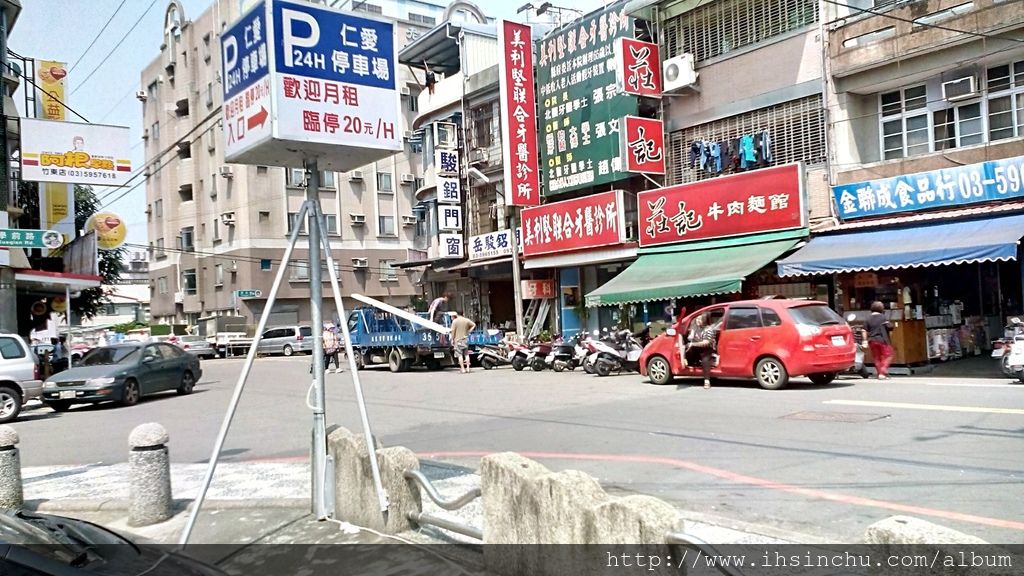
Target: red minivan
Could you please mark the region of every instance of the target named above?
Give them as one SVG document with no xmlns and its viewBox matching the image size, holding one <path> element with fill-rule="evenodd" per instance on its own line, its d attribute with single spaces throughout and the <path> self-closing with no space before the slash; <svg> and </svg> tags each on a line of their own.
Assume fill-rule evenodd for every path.
<svg viewBox="0 0 1024 576">
<path fill-rule="evenodd" d="M 718 362 L 711 372 L 712 377 L 723 378 L 756 379 L 761 387 L 773 390 L 783 388 L 793 376 L 807 376 L 814 384 L 823 385 L 832 382 L 836 376 L 854 365 L 856 347 L 851 328 L 842 317 L 822 302 L 816 301 L 767 298 L 708 306 L 682 318 L 675 326 L 653 340 L 644 349 L 639 360 L 641 374 L 647 376 L 653 384 L 666 384 L 676 376 L 701 378 L 702 370 L 700 364 L 683 366 L 680 351 L 684 345 L 691 322 L 697 316 L 704 315 L 708 325 L 715 325 L 718 331 Z"/>
</svg>

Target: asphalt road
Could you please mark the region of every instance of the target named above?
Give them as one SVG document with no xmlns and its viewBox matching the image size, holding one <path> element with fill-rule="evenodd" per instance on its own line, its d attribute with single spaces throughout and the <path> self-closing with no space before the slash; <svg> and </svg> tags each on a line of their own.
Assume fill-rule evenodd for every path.
<svg viewBox="0 0 1024 576">
<path fill-rule="evenodd" d="M 452 369 L 437 373 L 418 371 L 396 375 L 372 368 L 361 373 L 374 431 L 385 445 L 405 445 L 425 457 L 475 467 L 481 453 L 512 450 L 527 453 L 555 470 L 580 469 L 597 476 L 610 490 L 651 494 L 691 510 L 844 541 L 858 540 L 867 525 L 895 513 L 917 516 L 1001 543 L 1024 543 L 1024 386 L 1002 379 L 901 378 L 887 382 L 846 377 L 822 388 L 798 379 L 785 391 L 762 391 L 752 383 L 722 382 L 705 391 L 696 380 L 656 388 L 632 374 L 602 378 L 581 373 L 517 373 L 507 369 L 463 375 Z M 138 424 L 155 420 L 168 428 L 173 462 L 192 463 L 207 461 L 243 362 L 239 360 L 204 361 L 204 376 L 194 395 L 154 397 L 130 408 L 82 406 L 60 415 L 44 407 L 27 411 L 17 424 L 24 466 L 126 462 L 128 433 Z M 308 357 L 258 359 L 231 429 L 223 459 L 229 461 L 304 458 L 308 453 L 311 417 L 304 401 L 310 385 Z M 357 430 L 360 426 L 349 374 L 328 374 L 328 421 Z"/>
</svg>

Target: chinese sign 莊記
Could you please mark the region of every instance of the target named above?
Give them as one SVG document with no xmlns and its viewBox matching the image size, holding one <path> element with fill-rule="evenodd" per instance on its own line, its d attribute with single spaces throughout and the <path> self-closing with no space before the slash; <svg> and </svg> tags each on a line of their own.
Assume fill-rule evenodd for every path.
<svg viewBox="0 0 1024 576">
<path fill-rule="evenodd" d="M 587 249 L 623 243 L 626 239 L 625 212 L 623 204 L 623 191 L 618 190 L 590 195 L 575 199 L 551 203 L 523 210 L 521 215 L 524 239 L 524 253 L 527 258 L 544 254 Z"/>
<path fill-rule="evenodd" d="M 840 219 L 845 220 L 904 212 L 927 210 L 1024 197 L 1024 156 L 1017 157 L 906 175 L 836 186 L 832 190 Z"/>
<path fill-rule="evenodd" d="M 537 110 L 534 83 L 532 28 L 527 24 L 502 21 L 499 25 L 499 44 L 502 54 L 499 64 L 499 84 L 502 124 L 505 198 L 506 205 L 517 206 L 532 206 L 540 204 L 540 181 L 537 162 Z"/>
<path fill-rule="evenodd" d="M 623 119 L 622 154 L 625 164 L 625 170 L 629 172 L 661 174 L 665 173 L 664 134 L 662 120 L 628 116 Z"/>
<path fill-rule="evenodd" d="M 658 45 L 629 38 L 620 38 L 616 46 L 616 56 L 618 60 L 617 71 L 617 81 L 619 90 L 626 93 L 640 96 L 661 98 L 662 89 L 661 64 Z"/>
<path fill-rule="evenodd" d="M 541 165 L 546 174 L 546 196 L 628 178 L 620 153 L 620 122 L 623 117 L 637 114 L 637 97 L 622 92 L 617 85 L 615 42 L 620 37 L 632 38 L 634 34 L 633 18 L 626 12 L 626 1 L 620 1 L 556 30 L 539 43 L 537 82 L 542 113 L 542 142 L 540 148 Z"/>
<path fill-rule="evenodd" d="M 802 165 L 797 163 L 704 181 L 646 191 L 637 194 L 639 246 L 644 247 L 805 227 L 807 219 L 804 195 L 804 174 Z"/>
</svg>

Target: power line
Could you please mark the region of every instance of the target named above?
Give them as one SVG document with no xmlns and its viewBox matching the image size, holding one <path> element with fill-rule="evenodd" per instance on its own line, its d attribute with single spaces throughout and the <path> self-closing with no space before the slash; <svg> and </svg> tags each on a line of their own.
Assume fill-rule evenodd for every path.
<svg viewBox="0 0 1024 576">
<path fill-rule="evenodd" d="M 107 28 L 125 4 L 127 0 L 122 0 L 113 13 L 80 56 L 70 68 L 69 73 L 73 71 L 106 30 Z"/>
<path fill-rule="evenodd" d="M 129 96 L 137 92 L 134 86 L 127 92 L 99 119 L 99 122 L 103 122 L 106 118 L 118 108 L 121 103 Z"/>
<path fill-rule="evenodd" d="M 153 0 L 132 26 L 117 43 L 100 61 L 77 87 L 70 92 L 69 96 L 71 96 L 87 83 L 90 78 L 107 62 L 109 58 L 123 43 L 148 13 L 158 0 Z"/>
<path fill-rule="evenodd" d="M 1011 37 L 1004 37 L 999 35 L 968 31 L 944 26 L 936 24 L 927 23 L 894 15 L 888 12 L 882 12 L 866 8 L 859 8 L 837 0 L 823 0 L 827 3 L 857 11 L 858 14 L 869 14 L 915 25 L 983 38 L 1008 41 L 1020 43 L 1024 43 L 1024 40 Z"/>
</svg>

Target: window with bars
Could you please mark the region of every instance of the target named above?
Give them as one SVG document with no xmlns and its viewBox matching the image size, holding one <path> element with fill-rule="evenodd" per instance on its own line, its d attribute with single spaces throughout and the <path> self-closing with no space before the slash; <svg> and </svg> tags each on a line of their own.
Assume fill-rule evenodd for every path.
<svg viewBox="0 0 1024 576">
<path fill-rule="evenodd" d="M 668 20 L 664 26 L 662 36 L 662 49 L 665 59 L 685 53 L 693 54 L 697 63 L 798 29 L 816 23 L 819 17 L 819 5 L 817 0 L 723 0 L 709 3 Z"/>
<path fill-rule="evenodd" d="M 948 102 L 935 93 L 928 97 L 926 85 L 913 86 L 879 94 L 880 132 L 883 159 L 895 159 L 1017 137 L 1024 137 L 1024 60 L 986 68 L 979 84 L 984 87 L 984 92 L 975 98 L 964 102 Z"/>
<path fill-rule="evenodd" d="M 772 138 L 772 165 L 779 165 L 799 161 L 811 166 L 824 163 L 826 159 L 825 140 L 825 113 L 820 96 L 815 95 L 692 127 L 671 133 L 669 139 L 668 180 L 671 185 L 693 182 L 716 177 L 697 166 L 691 168 L 689 157 L 691 143 L 698 141 L 726 141 L 767 130 Z"/>
</svg>

